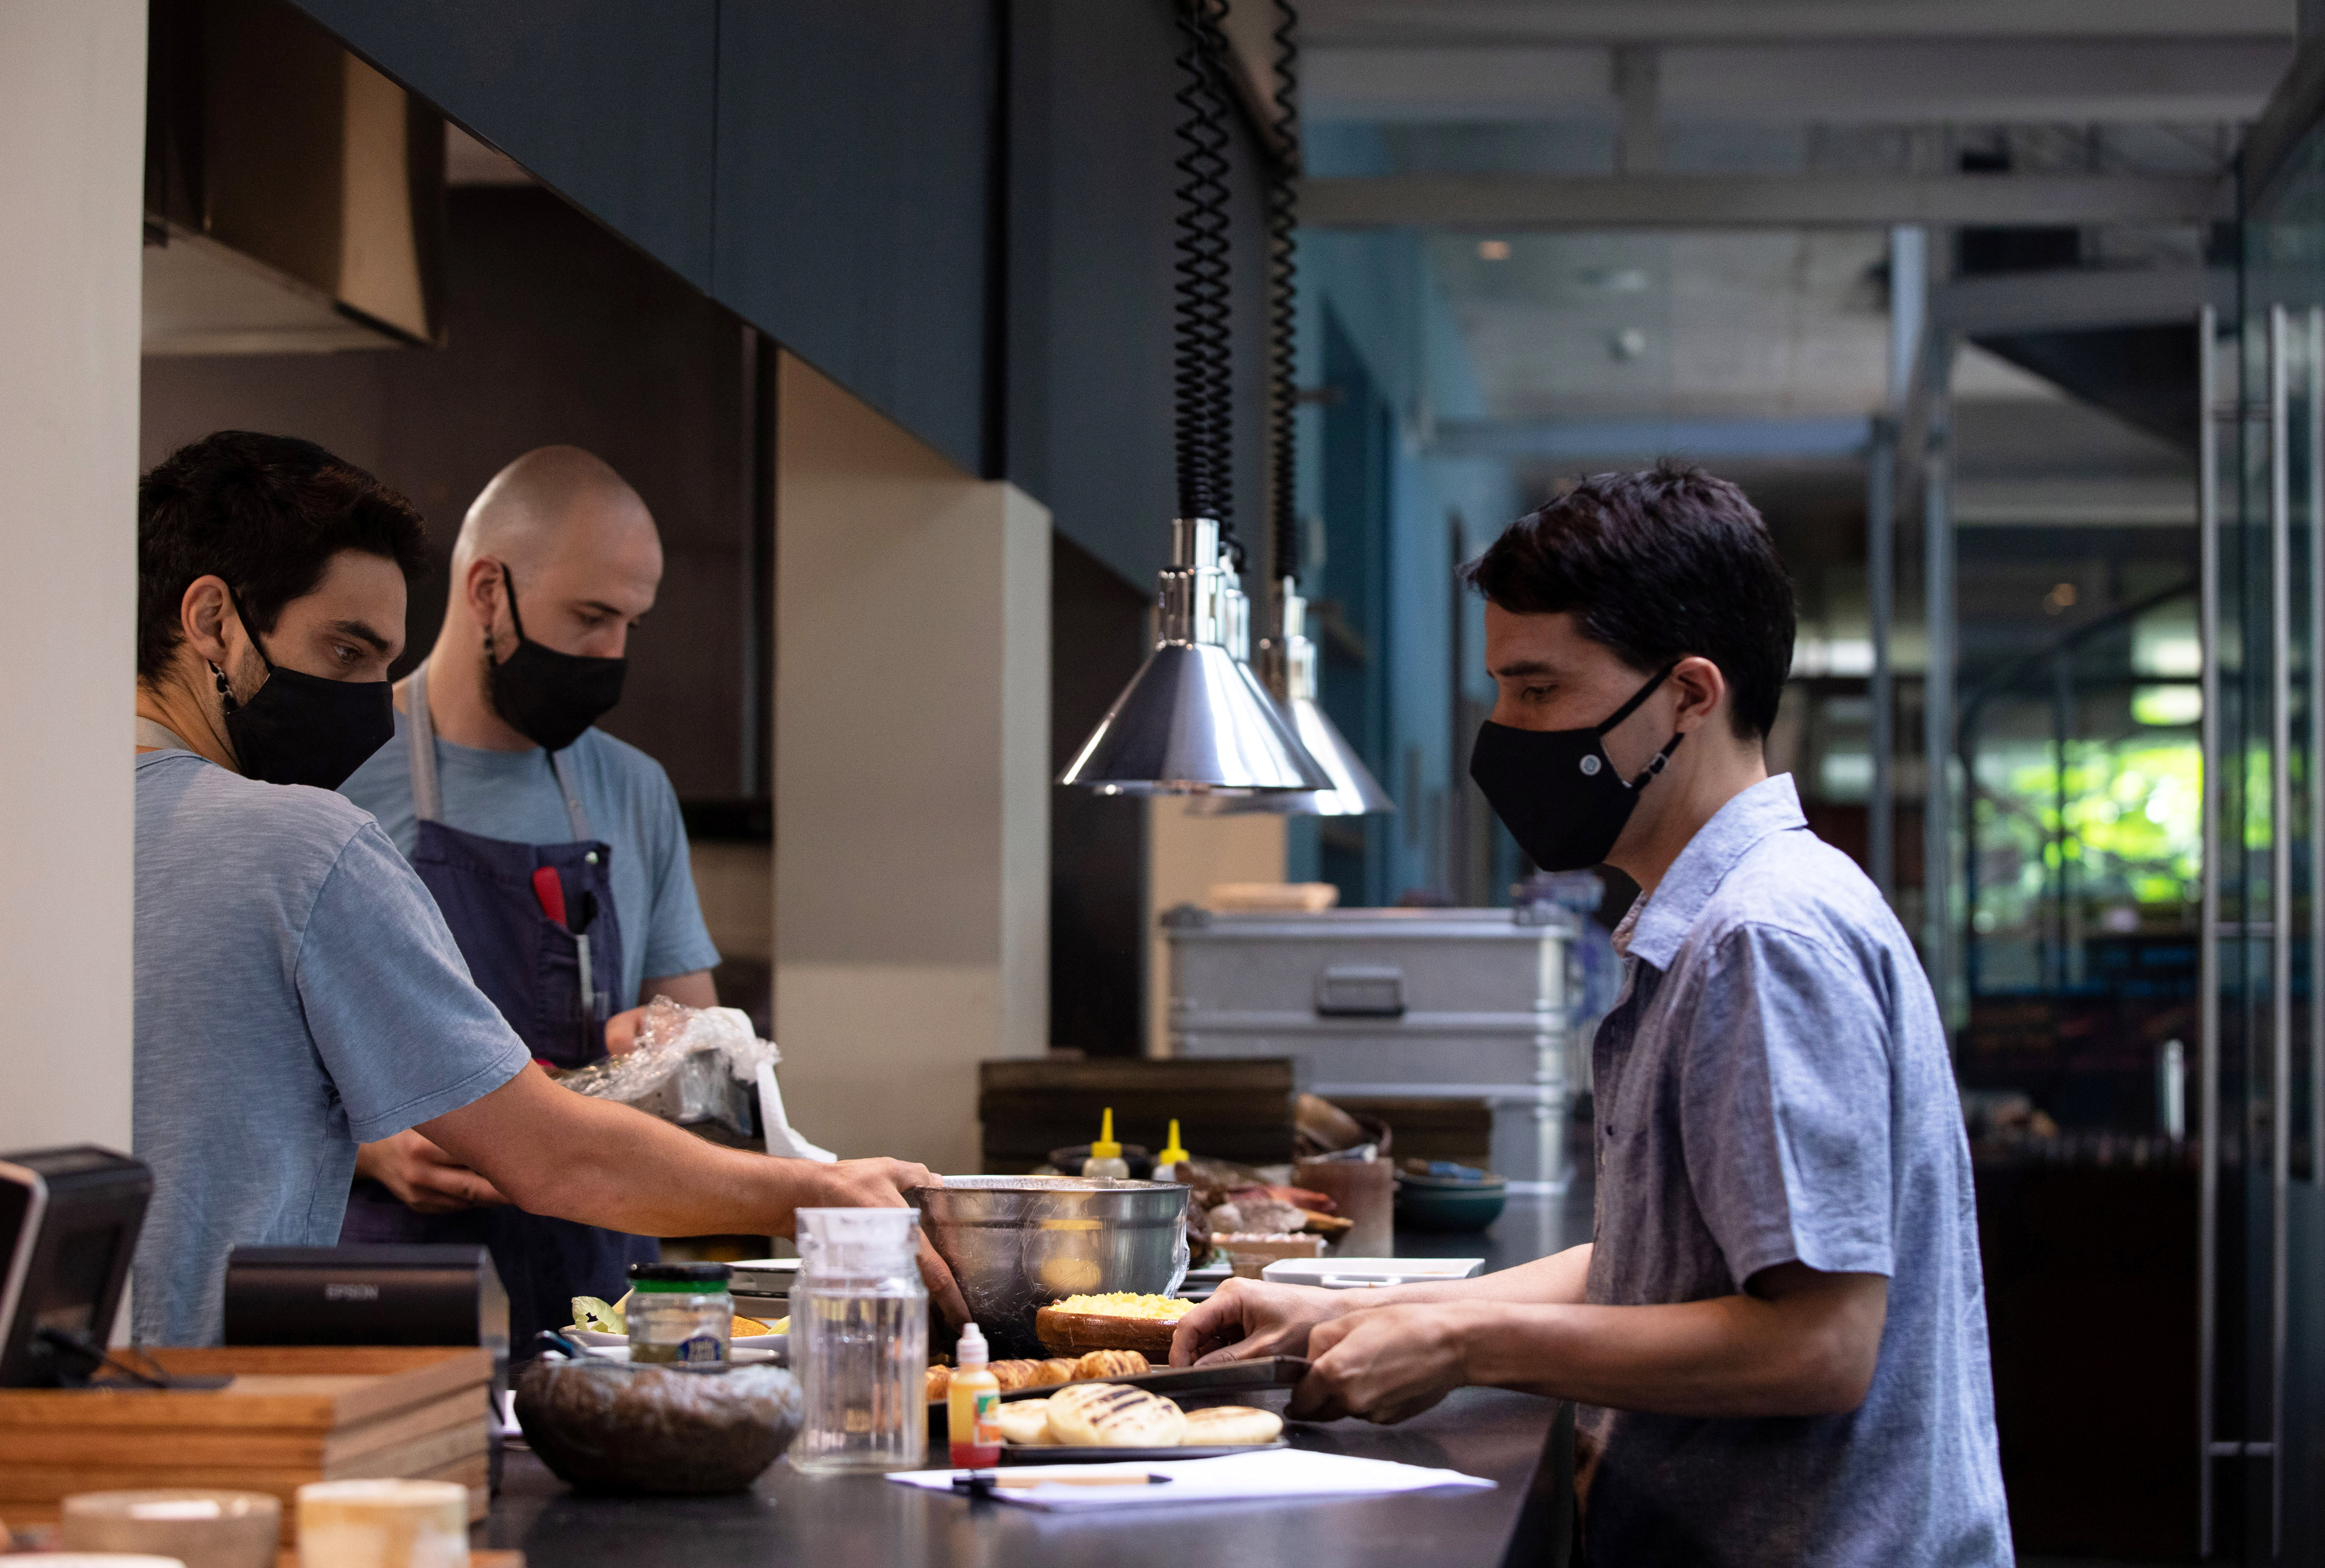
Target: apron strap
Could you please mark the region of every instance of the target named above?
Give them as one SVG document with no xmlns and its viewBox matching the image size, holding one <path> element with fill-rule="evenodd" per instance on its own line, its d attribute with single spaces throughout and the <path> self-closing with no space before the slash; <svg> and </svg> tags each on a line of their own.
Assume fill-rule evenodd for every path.
<svg viewBox="0 0 2325 1568">
<path fill-rule="evenodd" d="M 428 700 L 428 661 L 423 659 L 412 673 L 409 688 L 407 721 L 411 784 L 416 820 L 424 821 L 440 820 L 441 808 L 433 744 L 432 720 Z"/>
<path fill-rule="evenodd" d="M 428 662 L 424 659 L 412 672 L 407 731 L 410 751 L 410 769 L 415 815 L 421 821 L 440 821 L 441 807 L 433 740 L 432 720 L 427 699 Z M 576 842 L 595 839 L 582 800 L 579 784 L 565 753 L 551 753 L 550 759 Z"/>
</svg>

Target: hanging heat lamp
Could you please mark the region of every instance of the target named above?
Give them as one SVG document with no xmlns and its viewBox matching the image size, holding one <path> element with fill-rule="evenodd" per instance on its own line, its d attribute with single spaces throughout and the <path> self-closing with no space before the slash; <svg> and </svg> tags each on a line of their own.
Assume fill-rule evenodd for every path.
<svg viewBox="0 0 2325 1568">
<path fill-rule="evenodd" d="M 1315 645 L 1306 632 L 1306 600 L 1298 593 L 1298 540 L 1296 502 L 1296 197 L 1293 182 L 1300 154 L 1296 68 L 1296 14 L 1288 0 L 1275 0 L 1279 25 L 1274 32 L 1277 158 L 1267 186 L 1269 243 L 1270 384 L 1272 567 L 1274 576 L 1274 634 L 1260 645 L 1261 673 L 1301 745 L 1330 777 L 1330 787 L 1223 799 L 1209 809 L 1221 814 L 1264 812 L 1294 815 L 1351 816 L 1394 812 L 1394 804 L 1319 704 Z"/>
<path fill-rule="evenodd" d="M 1172 565 L 1160 576 L 1156 642 L 1144 663 L 1063 773 L 1060 782 L 1117 794 L 1253 794 L 1256 792 L 1313 792 L 1333 786 L 1334 778 L 1310 756 L 1283 714 L 1231 649 L 1237 626 L 1247 643 L 1248 607 L 1235 581 L 1245 553 L 1234 533 L 1231 497 L 1229 272 L 1225 0 L 1177 0 L 1181 38 L 1181 199 L 1174 375 L 1174 414 L 1178 513 L 1172 525 Z"/>
</svg>

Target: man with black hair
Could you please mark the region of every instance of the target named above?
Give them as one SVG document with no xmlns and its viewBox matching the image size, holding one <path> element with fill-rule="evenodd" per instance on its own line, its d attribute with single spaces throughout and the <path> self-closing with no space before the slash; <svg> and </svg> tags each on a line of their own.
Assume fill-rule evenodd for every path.
<svg viewBox="0 0 2325 1568">
<path fill-rule="evenodd" d="M 1470 1282 L 1339 1293 L 1232 1281 L 1180 1322 L 1173 1361 L 1302 1352 L 1315 1360 L 1291 1414 L 1403 1420 L 1467 1383 L 1510 1387 L 1578 1401 L 1585 1537 L 1594 1561 L 1701 1563 L 2009 1563 L 2013 1554 L 1998 1465 L 1969 1161 L 1942 1023 L 1909 940 L 1855 863 L 1809 833 L 1790 776 L 1768 776 L 1763 748 L 1791 662 L 1792 593 L 1762 519 L 1733 484 L 1667 464 L 1646 473 L 1597 475 L 1516 522 L 1465 573 L 1487 600 L 1487 658 L 1499 698 L 1473 754 L 1472 775 L 1523 849 L 1548 870 L 1613 864 L 1644 890 L 1615 933 L 1626 982 L 1594 1040 L 1596 1212 L 1593 1243 Z"/>
<path fill-rule="evenodd" d="M 555 1088 L 474 982 L 430 892 L 370 816 L 332 790 L 393 732 L 387 670 L 403 645 L 407 580 L 422 561 L 421 521 L 403 498 L 311 442 L 228 431 L 180 450 L 140 483 L 133 1136 L 157 1182 L 134 1267 L 135 1330 L 145 1341 L 194 1345 L 220 1337 L 225 1254 L 235 1244 L 329 1246 L 338 1240 L 358 1146 L 412 1127 L 527 1211 L 646 1234 L 790 1233 L 800 1206 L 902 1206 L 903 1190 L 935 1180 L 920 1165 L 876 1158 L 822 1165 L 719 1148 L 641 1113 Z M 922 1266 L 948 1311 L 965 1316 L 950 1276 L 924 1244 Z"/>
</svg>

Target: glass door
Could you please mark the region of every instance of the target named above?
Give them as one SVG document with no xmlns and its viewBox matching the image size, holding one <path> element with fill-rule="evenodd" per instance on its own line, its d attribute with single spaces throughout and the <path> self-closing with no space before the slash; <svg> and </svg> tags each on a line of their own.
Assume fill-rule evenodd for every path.
<svg viewBox="0 0 2325 1568">
<path fill-rule="evenodd" d="M 2200 1067 L 2202 1471 L 2205 1552 L 2215 1560 L 2256 1563 L 2315 1562 L 2325 1550 L 2320 1465 L 2325 1458 L 2325 1206 L 2315 1144 L 2325 1083 L 2325 1013 L 2312 1005 L 2312 977 L 2325 971 L 2325 926 L 2319 923 L 2325 789 L 2320 789 L 2320 715 L 2325 713 L 2325 143 L 2314 133 L 2249 206 L 2244 227 L 2239 311 L 2233 328 L 2206 320 L 2205 754 L 2209 782 L 2204 908 L 2206 968 Z"/>
</svg>

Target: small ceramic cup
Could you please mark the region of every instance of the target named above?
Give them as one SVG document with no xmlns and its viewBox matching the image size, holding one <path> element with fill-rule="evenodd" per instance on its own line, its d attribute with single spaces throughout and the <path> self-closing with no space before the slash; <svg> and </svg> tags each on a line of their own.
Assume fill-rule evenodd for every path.
<svg viewBox="0 0 2325 1568">
<path fill-rule="evenodd" d="M 455 1482 L 404 1480 L 371 1480 L 312 1483 L 299 1488 L 297 1506 L 300 1568 L 468 1568 L 468 1488 Z"/>
<path fill-rule="evenodd" d="M 62 1499 L 60 1542 L 66 1553 L 145 1554 L 182 1563 L 185 1568 L 273 1568 L 280 1536 L 281 1504 L 273 1495 L 251 1491 L 188 1489 L 152 1489 L 75 1494 Z"/>
</svg>

